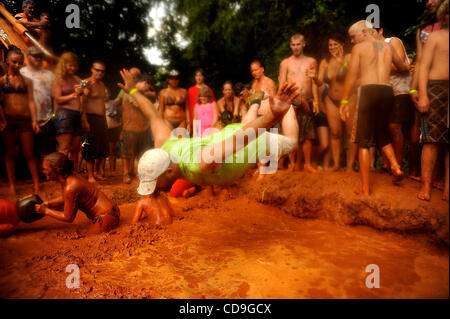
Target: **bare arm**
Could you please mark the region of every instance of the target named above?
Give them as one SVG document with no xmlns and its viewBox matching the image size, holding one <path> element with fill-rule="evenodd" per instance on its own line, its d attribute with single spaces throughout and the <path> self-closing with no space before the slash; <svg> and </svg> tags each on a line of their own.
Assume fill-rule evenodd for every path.
<svg viewBox="0 0 450 319">
<path fill-rule="evenodd" d="M 350 97 L 358 77 L 360 66 L 359 46 L 357 44 L 352 50 L 350 62 L 348 67 L 348 71 L 344 83 L 343 100 L 348 100 Z M 341 103 L 339 111 L 340 111 L 340 115 L 342 120 L 346 121 L 349 115 L 348 105 L 344 103 L 344 104 Z"/>
<path fill-rule="evenodd" d="M 423 53 L 422 60 L 419 66 L 418 75 L 418 82 L 419 100 L 417 106 L 418 111 L 422 113 L 428 112 L 429 108 L 429 101 L 427 91 L 427 86 L 429 78 L 429 72 L 431 68 L 434 56 L 436 45 L 435 37 L 431 34 L 428 39 L 423 49 Z"/>
<path fill-rule="evenodd" d="M 219 118 L 219 110 L 216 102 L 213 102 L 213 117 L 212 126 L 216 126 L 214 125 L 218 122 Z"/>
<path fill-rule="evenodd" d="M 217 144 L 205 146 L 201 151 L 200 167 L 202 170 L 207 172 L 216 169 L 220 169 L 222 162 L 228 157 L 236 153 L 251 142 L 247 137 L 248 130 L 252 130 L 254 132 L 253 136 L 258 137 L 260 133 L 258 129 L 263 128 L 268 129 L 274 125 L 286 114 L 289 109 L 293 99 L 298 95 L 298 88 L 293 84 L 284 84 L 280 89 L 275 99 L 270 99 L 271 106 L 271 110 L 263 116 L 255 119 L 247 124 L 240 130 L 237 131 L 233 136 L 222 142 Z M 227 149 L 226 145 L 230 143 L 233 145 L 232 153 L 227 153 Z M 238 149 L 237 145 L 237 140 L 245 141 Z M 208 161 L 205 159 L 212 159 L 212 161 Z"/>
<path fill-rule="evenodd" d="M 418 85 L 418 72 L 422 58 L 422 53 L 423 45 L 420 38 L 420 29 L 419 29 L 416 34 L 416 64 L 415 71 L 412 78 L 410 88 L 413 89 L 417 89 Z M 417 96 L 413 96 L 413 100 L 418 103 L 418 96 L 416 95 Z"/>
<path fill-rule="evenodd" d="M 185 102 L 185 106 L 186 122 L 186 127 L 189 128 L 190 126 L 191 118 L 189 102 L 188 92 L 186 90 L 185 95 L 185 99 L 184 97 Z"/>
<path fill-rule="evenodd" d="M 75 218 L 77 213 L 78 207 L 78 199 L 76 193 L 78 192 L 71 187 L 66 187 L 64 195 L 64 211 L 60 212 L 41 205 L 39 211 L 44 214 L 48 216 L 52 217 L 63 222 L 72 223 Z"/>
<path fill-rule="evenodd" d="M 285 60 L 284 62 L 283 60 L 280 64 L 279 76 L 278 80 L 279 84 L 280 87 L 287 82 L 287 68 Z"/>
<path fill-rule="evenodd" d="M 313 111 L 315 115 L 319 114 L 320 111 L 319 106 L 319 89 L 317 76 L 317 61 L 314 59 L 310 69 L 310 71 L 312 82 L 313 105 Z"/>
<path fill-rule="evenodd" d="M 392 61 L 398 72 L 409 72 L 410 66 L 404 62 L 406 60 L 400 58 L 395 49 L 392 45 L 389 45 L 390 48 L 392 52 Z"/>
<path fill-rule="evenodd" d="M 145 212 L 144 205 L 143 203 L 145 199 L 139 201 L 136 207 L 134 216 L 132 220 L 132 223 L 138 223 L 141 219 L 141 218 L 145 217 Z"/>
<path fill-rule="evenodd" d="M 33 85 L 32 81 L 27 78 L 24 77 L 24 79 L 28 89 L 28 102 L 31 116 L 33 129 L 35 133 L 39 133 L 40 131 L 39 124 L 38 126 L 37 119 L 37 112 L 35 103 L 33 95 Z"/>
<path fill-rule="evenodd" d="M 405 50 L 403 45 L 400 39 L 396 38 L 392 38 L 392 39 L 390 42 L 391 45 L 401 61 L 405 61 L 406 59 Z M 396 72 L 400 71 L 393 65 L 393 70 Z"/>
</svg>

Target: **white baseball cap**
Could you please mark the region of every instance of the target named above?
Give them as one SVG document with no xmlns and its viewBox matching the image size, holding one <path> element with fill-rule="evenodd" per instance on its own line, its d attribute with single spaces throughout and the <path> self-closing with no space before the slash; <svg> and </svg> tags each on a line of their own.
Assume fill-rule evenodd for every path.
<svg viewBox="0 0 450 319">
<path fill-rule="evenodd" d="M 147 151 L 142 155 L 139 161 L 138 166 L 138 172 L 140 183 L 137 192 L 143 196 L 152 194 L 155 190 L 158 177 L 164 173 L 169 166 L 171 161 L 169 153 L 159 148 L 155 148 Z"/>
</svg>

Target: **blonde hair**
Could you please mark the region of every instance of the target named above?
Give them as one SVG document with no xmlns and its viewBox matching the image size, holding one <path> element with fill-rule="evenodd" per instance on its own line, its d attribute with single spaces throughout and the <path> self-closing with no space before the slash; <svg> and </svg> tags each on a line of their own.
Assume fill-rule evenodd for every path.
<svg viewBox="0 0 450 319">
<path fill-rule="evenodd" d="M 446 14 L 448 14 L 448 0 L 446 0 L 442 2 L 439 7 L 436 14 L 438 20 L 442 25 L 444 22 Z"/>
<path fill-rule="evenodd" d="M 304 36 L 303 34 L 297 33 L 298 34 L 293 34 L 295 35 L 291 36 L 290 41 L 299 40 L 301 40 L 303 42 L 305 41 Z"/>
<path fill-rule="evenodd" d="M 208 98 L 208 102 L 212 102 L 212 96 L 211 92 L 209 88 L 205 86 L 203 86 L 200 90 L 197 96 L 197 103 L 200 103 L 200 97 L 206 97 Z"/>
<path fill-rule="evenodd" d="M 78 57 L 75 53 L 69 52 L 64 52 L 60 57 L 57 65 L 55 71 L 55 77 L 60 80 L 64 79 L 66 76 L 66 67 L 68 63 L 74 62 L 78 63 Z"/>
<path fill-rule="evenodd" d="M 364 30 L 366 30 L 371 36 L 374 32 L 373 26 L 369 21 L 365 20 L 360 20 L 352 25 L 349 29 L 348 32 L 361 32 Z"/>
</svg>

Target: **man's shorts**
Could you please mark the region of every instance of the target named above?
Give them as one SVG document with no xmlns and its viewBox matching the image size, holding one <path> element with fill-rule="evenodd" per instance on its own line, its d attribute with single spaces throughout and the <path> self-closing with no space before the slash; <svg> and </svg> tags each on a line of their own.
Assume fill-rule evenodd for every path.
<svg viewBox="0 0 450 319">
<path fill-rule="evenodd" d="M 81 136 L 83 132 L 82 129 L 81 116 L 81 112 L 68 109 L 64 108 L 61 108 L 56 111 L 54 121 L 55 131 L 56 129 L 56 135 L 66 134 L 70 134 L 74 136 Z"/>
<path fill-rule="evenodd" d="M 87 120 L 89 124 L 90 128 L 90 132 L 87 134 L 85 136 L 82 143 L 82 155 L 85 160 L 90 161 L 101 158 L 106 158 L 109 154 L 109 149 L 107 133 L 107 125 L 105 116 L 93 114 L 86 114 Z"/>
<path fill-rule="evenodd" d="M 389 123 L 404 124 L 414 124 L 415 109 L 414 104 L 409 94 L 402 94 L 394 97 L 394 102 L 393 107 L 391 113 L 390 111 Z"/>
<path fill-rule="evenodd" d="M 430 108 L 428 112 L 421 117 L 422 138 L 424 143 L 440 143 L 449 144 L 449 135 L 448 131 L 449 125 L 449 80 L 429 80 L 427 92 L 430 103 Z"/>
<path fill-rule="evenodd" d="M 124 158 L 138 157 L 142 154 L 147 150 L 151 148 L 151 135 L 148 129 L 145 132 L 122 131 L 122 141 L 123 143 L 121 152 L 121 156 Z"/>
<path fill-rule="evenodd" d="M 300 109 L 301 108 L 296 108 L 296 115 L 299 127 L 299 137 L 298 142 L 301 143 L 307 140 L 314 140 L 316 139 L 316 135 L 314 125 L 314 118 L 312 101 L 308 99 L 308 102 L 310 106 L 310 112 L 306 114 L 302 113 Z"/>
<path fill-rule="evenodd" d="M 386 85 L 370 84 L 361 87 L 361 91 L 358 110 L 358 116 L 356 136 L 356 143 L 358 143 L 361 148 L 369 148 L 377 145 L 381 148 L 390 143 L 388 120 L 389 115 L 392 109 L 394 101 L 393 90 L 391 86 Z"/>
</svg>

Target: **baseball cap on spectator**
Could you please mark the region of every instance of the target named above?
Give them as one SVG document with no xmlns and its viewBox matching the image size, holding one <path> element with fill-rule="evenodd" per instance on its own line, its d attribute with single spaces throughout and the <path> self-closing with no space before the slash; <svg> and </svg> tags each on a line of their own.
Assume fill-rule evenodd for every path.
<svg viewBox="0 0 450 319">
<path fill-rule="evenodd" d="M 32 46 L 27 49 L 27 55 L 36 56 L 44 56 L 44 54 L 39 48 L 35 46 Z"/>
<path fill-rule="evenodd" d="M 174 69 L 170 71 L 168 75 L 169 78 L 179 77 L 179 72 L 176 70 Z"/>
</svg>

